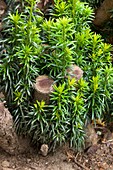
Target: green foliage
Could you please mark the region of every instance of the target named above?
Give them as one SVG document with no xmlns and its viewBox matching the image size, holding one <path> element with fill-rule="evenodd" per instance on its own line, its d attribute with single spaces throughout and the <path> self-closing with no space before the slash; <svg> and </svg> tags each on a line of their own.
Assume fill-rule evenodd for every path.
<svg viewBox="0 0 113 170">
<path fill-rule="evenodd" d="M 82 4 L 79 0 L 68 0 L 67 3 L 61 0 L 55 0 L 55 8 L 53 9 L 54 13 L 53 16 L 58 17 L 56 18 L 65 16 L 71 18 L 73 23 L 74 23 L 75 30 L 78 31 L 82 31 L 83 28 L 83 30 L 88 27 L 89 27 L 89 24 L 93 18 L 93 12 L 91 8 L 86 4 L 86 6 L 83 2 Z"/>
<path fill-rule="evenodd" d="M 0 59 L 0 76 L 1 84 L 0 88 L 4 91 L 7 97 L 7 101 L 8 105 L 12 112 L 14 112 L 14 117 L 18 117 L 24 119 L 25 105 L 28 106 L 30 101 L 29 102 L 32 93 L 33 81 L 34 83 L 35 79 L 39 72 L 38 65 L 39 67 L 39 62 L 41 58 L 41 50 L 42 52 L 41 41 L 39 35 L 40 30 L 37 26 L 40 22 L 40 18 L 36 20 L 35 16 L 33 15 L 33 11 L 34 1 L 31 1 L 31 6 L 26 7 L 27 9 L 27 15 L 23 13 L 19 13 L 17 9 L 16 14 L 9 14 L 9 15 L 6 19 L 7 24 L 8 24 L 6 29 L 5 30 L 5 35 L 6 37 L 3 41 L 2 39 L 3 51 L 6 50 L 5 54 L 4 51 Z M 21 115 L 19 116 L 16 115 Z"/>
<path fill-rule="evenodd" d="M 51 95 L 51 104 L 47 106 L 47 105 L 44 104 L 44 101 L 40 102 L 36 101 L 36 103 L 31 108 L 31 110 L 26 117 L 28 123 L 27 126 L 28 131 L 30 135 L 32 135 L 33 140 L 36 140 L 42 143 L 47 143 L 54 149 L 57 145 L 58 144 L 64 144 L 62 143 L 68 141 L 70 142 L 70 146 L 72 146 L 80 150 L 83 145 L 84 137 L 84 133 L 83 129 L 85 121 L 85 114 L 84 101 L 83 97 L 82 90 L 76 92 L 76 86 L 75 79 L 70 80 L 69 78 L 68 81 L 63 83 L 58 86 L 54 85 L 54 90 L 55 90 Z"/>
<path fill-rule="evenodd" d="M 113 76 L 113 70 L 111 60 L 111 53 L 110 55 L 111 46 L 102 40 L 101 36 L 92 32 L 89 25 L 91 23 L 93 16 L 93 11 L 86 3 L 82 3 L 78 0 L 69 0 L 66 2 L 62 0 L 55 0 L 55 5 L 51 11 L 49 19 L 47 20 L 40 11 L 35 11 L 34 8 L 35 0 L 26 1 L 27 5 L 21 13 L 17 10 L 15 14 L 10 14 L 5 20 L 7 26 L 4 31 L 4 36 L 1 45 L 2 50 L 0 58 L 0 91 L 2 90 L 6 93 L 7 104 L 14 118 L 16 129 L 26 134 L 30 135 L 33 142 L 46 143 L 54 149 L 57 145 L 67 141 L 70 141 L 70 146 L 79 149 L 83 146 L 84 140 L 84 127 L 87 120 L 92 120 L 101 119 L 106 121 L 106 114 L 112 118 L 111 111 L 113 88 L 113 84 L 112 80 Z M 44 101 L 32 103 L 33 84 L 37 76 L 43 74 L 47 74 L 55 80 L 54 91 L 50 96 L 50 104 L 46 105 Z M 84 72 L 84 77 L 77 82 L 66 75 L 66 70 L 71 64 L 75 64 L 81 67 Z"/>
<path fill-rule="evenodd" d="M 94 24 L 92 24 L 92 29 L 100 34 L 101 34 L 104 39 L 105 42 L 113 44 L 112 43 L 112 38 L 111 38 L 113 35 L 113 25 L 111 19 L 113 17 L 113 11 L 111 6 L 111 10 L 110 8 L 107 12 L 111 15 L 110 18 L 110 19 L 106 20 L 102 25 L 101 23 L 101 28 L 100 28 Z M 98 18 L 97 13 L 99 14 L 99 10 L 100 12 L 99 8 L 101 8 L 102 3 L 103 5 L 104 0 L 92 0 L 94 1 L 90 0 L 81 0 L 81 2 L 85 2 L 89 4 L 95 12 L 95 17 Z M 102 8 L 104 8 L 103 6 Z"/>
<path fill-rule="evenodd" d="M 43 57 L 43 58 L 46 63 L 43 63 L 44 67 L 41 69 L 47 69 L 47 71 L 50 70 L 50 75 L 55 77 L 58 76 L 65 76 L 65 71 L 68 66 L 72 63 L 72 54 L 73 52 L 71 46 L 73 45 L 74 47 L 74 42 L 71 37 L 73 36 L 75 32 L 74 29 L 74 24 L 72 23 L 70 18 L 65 17 L 61 18 L 55 20 L 57 21 L 49 20 L 45 20 L 42 25 L 43 32 L 44 38 L 44 43 L 48 45 L 44 47 L 46 52 Z"/>
</svg>

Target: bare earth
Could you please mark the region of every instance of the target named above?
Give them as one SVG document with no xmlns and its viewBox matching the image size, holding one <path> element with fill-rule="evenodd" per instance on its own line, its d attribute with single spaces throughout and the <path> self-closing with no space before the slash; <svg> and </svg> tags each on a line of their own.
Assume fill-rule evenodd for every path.
<svg viewBox="0 0 113 170">
<path fill-rule="evenodd" d="M 65 146 L 59 148 L 53 153 L 48 154 L 46 157 L 44 157 L 34 151 L 32 151 L 32 153 L 21 154 L 23 155 L 12 156 L 8 154 L 2 150 L 0 150 L 0 170 L 85 170 L 113 170 L 113 145 L 112 141 L 109 141 L 109 142 L 102 144 L 95 145 L 90 147 L 88 150 L 83 153 L 76 153 L 68 148 L 69 147 Z"/>
</svg>

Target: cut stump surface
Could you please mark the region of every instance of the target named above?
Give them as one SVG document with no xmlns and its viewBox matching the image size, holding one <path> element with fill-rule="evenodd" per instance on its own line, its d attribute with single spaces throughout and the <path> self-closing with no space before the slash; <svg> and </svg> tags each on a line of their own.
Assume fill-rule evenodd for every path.
<svg viewBox="0 0 113 170">
<path fill-rule="evenodd" d="M 43 75 L 36 78 L 36 83 L 34 85 L 34 90 L 35 88 L 34 95 L 34 100 L 37 101 L 35 100 L 42 101 L 42 100 L 45 101 L 46 104 L 49 104 L 49 100 L 50 100 L 49 96 L 50 94 L 53 90 L 53 86 L 54 80 L 45 75 Z"/>
<path fill-rule="evenodd" d="M 68 76 L 70 76 L 70 78 L 75 78 L 77 82 L 83 75 L 83 70 L 78 66 L 74 64 L 72 65 L 68 68 L 67 69 L 66 71 Z"/>
</svg>

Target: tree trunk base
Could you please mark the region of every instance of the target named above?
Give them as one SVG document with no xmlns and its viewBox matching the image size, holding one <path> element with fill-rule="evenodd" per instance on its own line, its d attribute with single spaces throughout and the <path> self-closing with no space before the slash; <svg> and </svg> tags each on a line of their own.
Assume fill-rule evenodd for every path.
<svg viewBox="0 0 113 170">
<path fill-rule="evenodd" d="M 4 103 L 2 102 L 0 102 L 0 147 L 8 153 L 12 155 L 13 155 L 25 152 L 29 150 L 30 148 L 30 141 L 29 143 L 28 139 L 25 139 L 21 137 L 18 137 L 16 133 L 14 128 L 13 119 L 10 113 L 7 108 L 4 107 Z"/>
</svg>

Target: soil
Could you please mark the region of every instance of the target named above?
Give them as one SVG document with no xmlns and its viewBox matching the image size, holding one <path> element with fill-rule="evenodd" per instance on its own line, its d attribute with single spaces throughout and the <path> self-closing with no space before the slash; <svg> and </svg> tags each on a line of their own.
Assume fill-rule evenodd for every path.
<svg viewBox="0 0 113 170">
<path fill-rule="evenodd" d="M 22 154 L 14 156 L 12 156 L 7 153 L 1 149 L 0 150 L 0 170 L 85 170 L 113 170 L 113 143 L 111 139 L 110 141 L 109 141 L 105 143 L 92 146 L 86 151 L 82 153 L 76 153 L 67 146 L 65 146 L 57 148 L 55 152 L 54 153 L 50 153 L 45 157 L 41 155 L 35 151 L 33 151 L 30 153 Z"/>
</svg>

